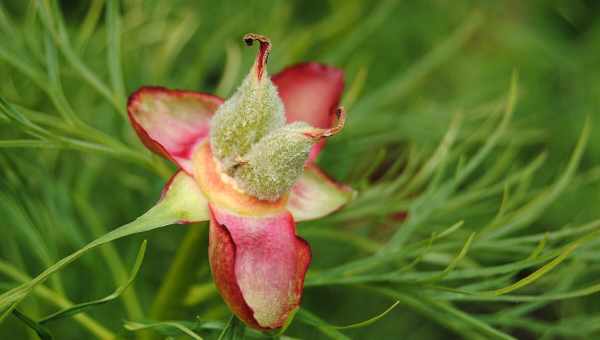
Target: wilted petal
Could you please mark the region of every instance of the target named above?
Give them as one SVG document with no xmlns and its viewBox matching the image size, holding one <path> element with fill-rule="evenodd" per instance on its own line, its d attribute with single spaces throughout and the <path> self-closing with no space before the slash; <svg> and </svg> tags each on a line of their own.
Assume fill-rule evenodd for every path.
<svg viewBox="0 0 600 340">
<path fill-rule="evenodd" d="M 326 216 L 339 209 L 346 204 L 351 201 L 356 193 L 348 186 L 335 182 L 314 165 L 308 165 L 305 169 L 304 173 L 292 188 L 288 201 L 287 207 L 296 221 L 301 221 L 315 219 Z"/>
<path fill-rule="evenodd" d="M 283 101 L 288 122 L 299 121 L 304 121 L 317 128 L 330 128 L 335 119 L 335 111 L 340 101 L 344 86 L 344 76 L 342 71 L 336 68 L 316 63 L 303 63 L 285 69 L 272 77 L 272 81 L 278 88 L 279 94 Z M 310 156 L 310 160 L 314 160 L 324 145 L 324 140 L 314 146 Z"/>
<path fill-rule="evenodd" d="M 191 174 L 191 154 L 195 146 L 204 140 L 209 134 L 209 121 L 211 116 L 222 103 L 222 99 L 212 95 L 196 92 L 166 89 L 161 87 L 142 87 L 130 96 L 128 106 L 128 114 L 131 122 L 136 132 L 144 144 L 153 151 L 171 160 L 187 172 Z"/>
<path fill-rule="evenodd" d="M 285 211 L 278 214 L 260 217 L 240 216 L 210 205 L 211 219 L 209 245 L 209 258 L 215 283 L 226 303 L 237 316 L 251 327 L 262 329 L 271 329 L 281 327 L 291 312 L 300 304 L 305 274 L 311 259 L 310 249 L 307 243 L 295 234 L 295 224 L 291 215 Z"/>
<path fill-rule="evenodd" d="M 162 191 L 160 200 L 165 201 L 176 210 L 180 217 L 179 223 L 184 224 L 205 221 L 209 220 L 208 202 L 194 179 L 190 175 L 179 169 L 169 180 L 165 185 Z"/>
</svg>

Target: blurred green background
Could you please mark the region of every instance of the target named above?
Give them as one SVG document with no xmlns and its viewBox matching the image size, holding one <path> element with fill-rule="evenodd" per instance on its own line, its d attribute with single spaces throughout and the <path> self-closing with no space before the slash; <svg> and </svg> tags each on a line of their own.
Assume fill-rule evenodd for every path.
<svg viewBox="0 0 600 340">
<path fill-rule="evenodd" d="M 269 36 L 274 44 L 268 71 L 273 74 L 290 64 L 306 61 L 324 62 L 343 69 L 347 78 L 343 104 L 349 109 L 346 130 L 331 140 L 319 163 L 336 179 L 350 184 L 360 192 L 354 203 L 328 219 L 300 224 L 298 232 L 311 243 L 314 257 L 302 307 L 321 322 L 301 314 L 285 334 L 300 339 L 340 338 L 373 339 L 511 338 L 586 339 L 600 336 L 600 313 L 596 289 L 579 292 L 597 282 L 600 266 L 599 243 L 592 240 L 568 252 L 580 237 L 598 229 L 600 214 L 600 2 L 592 0 L 500 1 L 337 1 L 190 1 L 176 0 L 80 1 L 4 0 L 0 5 L 0 96 L 21 114 L 26 123 L 0 112 L 0 285 L 2 291 L 26 280 L 101 234 L 142 214 L 157 200 L 163 184 L 174 168 L 142 148 L 125 118 L 126 97 L 141 85 L 156 85 L 230 95 L 250 67 L 256 51 L 244 47 L 240 37 L 251 31 Z M 127 275 L 142 239 L 148 239 L 148 250 L 139 274 L 123 299 L 88 309 L 86 315 L 121 338 L 134 338 L 140 334 L 123 329 L 123 320 L 177 320 L 200 324 L 196 320 L 226 322 L 230 315 L 211 284 L 206 258 L 205 225 L 171 227 L 118 241 L 93 252 L 53 277 L 45 285 L 51 297 L 38 290 L 18 308 L 35 320 L 60 308 L 59 299 L 82 302 L 108 295 Z M 178 251 L 186 247 L 188 254 L 179 264 L 186 274 L 177 293 L 158 314 L 149 311 Z M 47 325 L 57 339 L 94 338 L 82 321 L 69 318 Z M 11 315 L 0 326 L 0 339 L 23 339 L 37 337 Z M 518 78 L 518 97 L 510 125 L 503 131 L 502 118 L 513 73 Z M 483 293 L 508 286 L 524 278 L 533 279 L 510 296 L 521 294 L 538 298 L 485 297 Z M 349 325 L 382 313 L 395 300 L 401 303 L 375 323 L 355 329 L 336 330 L 330 325 Z M 539 276 L 528 276 L 558 256 L 557 266 Z M 585 144 L 585 125 L 591 129 L 583 155 L 573 151 L 580 137 Z M 432 236 L 461 221 L 460 229 L 439 240 Z M 366 259 L 376 263 L 364 270 L 347 266 Z M 205 338 L 218 338 L 218 330 L 197 330 Z M 158 333 L 185 338 L 171 328 L 162 327 Z M 384 262 L 376 252 L 381 249 L 392 252 Z M 455 142 L 447 148 L 437 146 L 449 138 Z M 396 214 L 407 211 L 406 221 Z"/>
</svg>

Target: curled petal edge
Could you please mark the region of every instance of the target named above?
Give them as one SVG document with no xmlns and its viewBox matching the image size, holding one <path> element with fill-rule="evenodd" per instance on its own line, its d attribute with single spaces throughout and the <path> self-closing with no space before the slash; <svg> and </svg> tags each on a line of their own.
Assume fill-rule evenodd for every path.
<svg viewBox="0 0 600 340">
<path fill-rule="evenodd" d="M 128 116 L 136 133 L 144 145 L 154 152 L 170 160 L 188 173 L 192 172 L 190 159 L 195 147 L 208 136 L 210 127 L 209 121 L 215 111 L 224 102 L 221 98 L 208 94 L 197 92 L 178 90 L 173 90 L 161 87 L 142 87 L 131 95 L 128 102 Z"/>
<path fill-rule="evenodd" d="M 328 215 L 338 210 L 351 201 L 356 195 L 356 191 L 346 185 L 336 182 L 327 176 L 323 171 L 313 164 L 307 165 L 303 174 L 291 189 L 290 195 L 287 204 L 287 208 L 292 214 L 296 222 L 317 219 Z"/>
</svg>

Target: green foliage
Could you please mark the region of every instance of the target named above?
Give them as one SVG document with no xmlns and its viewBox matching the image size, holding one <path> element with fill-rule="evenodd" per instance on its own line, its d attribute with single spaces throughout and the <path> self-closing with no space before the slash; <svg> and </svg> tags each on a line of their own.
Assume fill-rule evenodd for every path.
<svg viewBox="0 0 600 340">
<path fill-rule="evenodd" d="M 82 303 L 65 309 L 54 313 L 38 321 L 39 324 L 44 324 L 75 315 L 82 312 L 86 309 L 110 302 L 120 297 L 125 290 L 132 284 L 140 269 L 146 249 L 147 243 L 145 240 L 141 246 L 136 259 L 131 275 L 122 286 L 119 286 L 114 292 L 103 298 L 98 299 Z"/>
<path fill-rule="evenodd" d="M 235 340 L 244 338 L 245 328 L 242 322 L 234 316 L 232 316 L 227 324 L 217 339 L 218 340 Z"/>
<path fill-rule="evenodd" d="M 599 74 L 597 66 L 600 8 L 594 1 L 402 2 L 395 0 L 211 2 L 156 0 L 96 0 L 75 3 L 44 0 L 21 1 L 11 0 L 0 3 L 0 230 L 0 338 L 17 339 L 51 335 L 59 339 L 166 336 L 217 339 L 223 334 L 244 334 L 246 338 L 429 339 L 593 338 L 600 336 L 600 311 L 594 300 L 600 291 L 599 216 L 600 193 Z M 349 184 L 359 192 L 352 204 L 326 219 L 299 224 L 298 232 L 311 243 L 313 258 L 301 307 L 284 333 L 264 334 L 238 326 L 212 287 L 208 267 L 181 258 L 206 258 L 206 237 L 196 237 L 197 245 L 186 243 L 186 227 L 150 230 L 187 217 L 169 207 L 149 218 L 133 221 L 154 205 L 173 167 L 142 148 L 126 120 L 126 96 L 143 84 L 204 91 L 229 97 L 251 67 L 255 54 L 242 50 L 242 34 L 256 32 L 269 36 L 275 46 L 268 65 L 271 75 L 291 63 L 309 60 L 331 63 L 345 70 L 346 86 L 343 102 L 349 117 L 342 133 L 330 139 L 318 163 L 333 177 Z M 151 242 L 142 267 L 132 284 L 124 263 L 132 263 L 140 243 L 139 232 Z M 43 326 L 37 321 L 57 310 L 79 312 Z M 130 288 L 84 306 L 72 301 L 88 301 L 116 287 Z M 163 294 L 162 284 L 181 290 L 177 295 Z M 184 270 L 168 273 L 173 258 Z M 122 230 L 112 228 L 134 221 Z"/>
</svg>

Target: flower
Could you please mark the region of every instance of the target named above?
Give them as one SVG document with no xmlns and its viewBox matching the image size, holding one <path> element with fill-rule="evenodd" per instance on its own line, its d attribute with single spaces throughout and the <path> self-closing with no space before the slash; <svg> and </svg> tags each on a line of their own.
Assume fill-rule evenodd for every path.
<svg viewBox="0 0 600 340">
<path fill-rule="evenodd" d="M 142 87 L 129 97 L 128 113 L 131 124 L 143 143 L 151 150 L 174 162 L 180 169 L 165 186 L 163 196 L 177 186 L 193 186 L 192 190 L 183 190 L 188 195 L 195 195 L 193 202 L 199 202 L 181 223 L 186 223 L 209 219 L 209 258 L 215 284 L 230 309 L 249 326 L 263 330 L 279 328 L 300 304 L 305 274 L 311 260 L 310 248 L 307 242 L 296 235 L 295 222 L 320 218 L 335 211 L 352 199 L 353 191 L 347 186 L 333 182 L 315 165 L 315 159 L 324 146 L 325 138 L 338 132 L 344 126 L 344 111 L 337 108 L 343 88 L 343 73 L 335 68 L 315 63 L 303 63 L 288 68 L 269 79 L 265 65 L 272 45 L 266 37 L 250 33 L 243 38 L 250 46 L 255 40 L 260 43 L 256 60 L 249 74 L 233 96 L 226 101 L 210 94 L 157 87 Z"/>
</svg>

